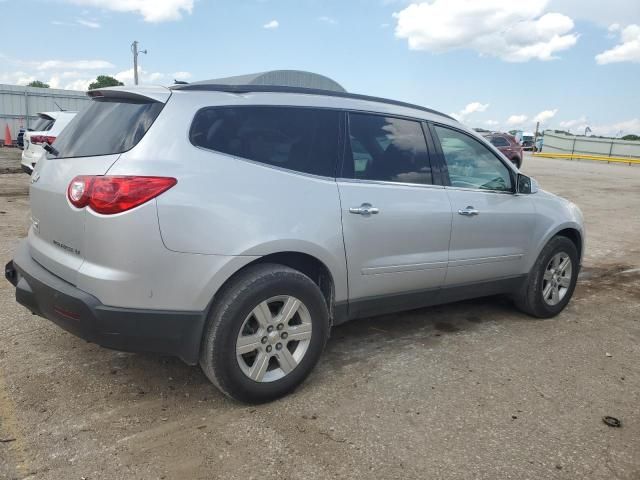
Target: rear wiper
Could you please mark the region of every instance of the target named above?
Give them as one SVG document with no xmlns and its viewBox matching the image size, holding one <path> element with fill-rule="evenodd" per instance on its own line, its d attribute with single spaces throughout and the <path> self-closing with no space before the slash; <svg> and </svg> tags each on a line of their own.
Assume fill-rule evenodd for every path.
<svg viewBox="0 0 640 480">
<path fill-rule="evenodd" d="M 46 142 L 43 146 L 44 150 L 52 155 L 57 157 L 58 156 L 60 152 L 54 147 L 51 145 L 47 143 Z"/>
</svg>

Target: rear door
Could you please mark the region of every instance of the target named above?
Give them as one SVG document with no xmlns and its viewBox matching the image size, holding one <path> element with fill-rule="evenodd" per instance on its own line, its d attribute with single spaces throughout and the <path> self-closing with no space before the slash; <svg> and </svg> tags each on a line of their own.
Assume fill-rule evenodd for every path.
<svg viewBox="0 0 640 480">
<path fill-rule="evenodd" d="M 134 147 L 146 132 L 165 104 L 155 99 L 118 91 L 106 91 L 94 98 L 87 108 L 77 115 L 57 138 L 53 145 L 59 152 L 58 156 L 47 155 L 38 162 L 31 178 L 30 195 L 31 199 L 32 225 L 29 232 L 29 244 L 31 256 L 48 270 L 70 283 L 75 284 L 77 271 L 83 262 L 85 217 L 85 209 L 77 209 L 70 204 L 67 198 L 67 188 L 73 178 L 79 175 L 104 175 L 122 153 Z"/>
<path fill-rule="evenodd" d="M 447 192 L 453 211 L 453 218 L 446 285 L 451 286 L 503 279 L 524 273 L 524 255 L 528 250 L 535 224 L 535 211 L 530 196 L 515 194 L 516 173 L 506 165 L 501 158 L 480 141 L 464 131 L 449 126 L 433 125 L 432 130 L 445 178 Z"/>
<path fill-rule="evenodd" d="M 442 186 L 434 185 L 424 132 L 420 121 L 366 113 L 348 113 L 349 132 L 341 176 L 338 180 L 341 201 L 343 228 L 347 259 L 350 301 L 350 314 L 357 315 L 394 310 L 427 303 L 430 291 L 433 295 L 444 282 L 447 267 L 449 238 L 451 227 L 451 207 L 445 190 Z"/>
</svg>

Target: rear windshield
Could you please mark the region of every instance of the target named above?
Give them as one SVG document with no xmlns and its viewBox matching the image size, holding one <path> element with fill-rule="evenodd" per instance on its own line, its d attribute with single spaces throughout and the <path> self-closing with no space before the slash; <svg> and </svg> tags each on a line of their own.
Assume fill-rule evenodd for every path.
<svg viewBox="0 0 640 480">
<path fill-rule="evenodd" d="M 92 156 L 122 153 L 131 149 L 140 141 L 165 105 L 161 102 L 106 98 L 98 98 L 92 100 L 87 108 L 78 113 L 57 138 L 54 144 L 59 153 L 55 158 L 62 158 Z"/>
<path fill-rule="evenodd" d="M 29 131 L 45 131 L 49 130 L 52 126 L 55 121 L 47 117 L 37 117 L 35 120 L 31 121 L 29 127 Z"/>
</svg>

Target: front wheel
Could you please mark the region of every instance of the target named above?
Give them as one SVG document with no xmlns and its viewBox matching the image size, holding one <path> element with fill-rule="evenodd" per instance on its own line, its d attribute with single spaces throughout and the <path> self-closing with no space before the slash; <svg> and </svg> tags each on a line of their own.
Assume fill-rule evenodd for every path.
<svg viewBox="0 0 640 480">
<path fill-rule="evenodd" d="M 295 388 L 307 377 L 318 361 L 327 339 L 329 330 L 329 318 L 327 304 L 318 286 L 308 277 L 300 272 L 285 266 L 270 264 L 262 264 L 247 268 L 230 281 L 216 297 L 204 336 L 200 364 L 207 377 L 226 395 L 240 401 L 252 403 L 266 402 L 285 395 Z"/>
<path fill-rule="evenodd" d="M 574 292 L 579 271 L 579 255 L 575 245 L 569 238 L 558 236 L 550 240 L 548 244 L 544 247 L 528 276 L 527 282 L 514 298 L 517 307 L 524 312 L 537 318 L 548 318 L 558 315 L 568 304 Z"/>
</svg>

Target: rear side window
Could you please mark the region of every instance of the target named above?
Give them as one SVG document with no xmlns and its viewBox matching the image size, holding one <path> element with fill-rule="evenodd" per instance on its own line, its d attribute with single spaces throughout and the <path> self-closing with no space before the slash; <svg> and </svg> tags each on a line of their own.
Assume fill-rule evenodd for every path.
<svg viewBox="0 0 640 480">
<path fill-rule="evenodd" d="M 385 181 L 404 183 L 431 184 L 432 178 L 425 137 L 420 122 L 378 115 L 354 113 L 349 113 L 349 139 L 343 174 L 344 178 Z"/>
<path fill-rule="evenodd" d="M 339 111 L 307 108 L 257 106 L 255 107 L 211 107 L 200 110 L 195 116 L 190 133 L 190 139 L 195 146 L 251 160 L 300 172 L 331 177 L 335 177 L 335 168 L 339 153 L 339 124 L 340 115 Z"/>
<path fill-rule="evenodd" d="M 56 158 L 93 156 L 122 153 L 131 149 L 140 141 L 163 108 L 163 103 L 152 101 L 106 98 L 96 98 L 91 101 L 88 107 L 76 115 L 73 119 L 57 137 L 54 147 L 60 152 Z"/>
</svg>

